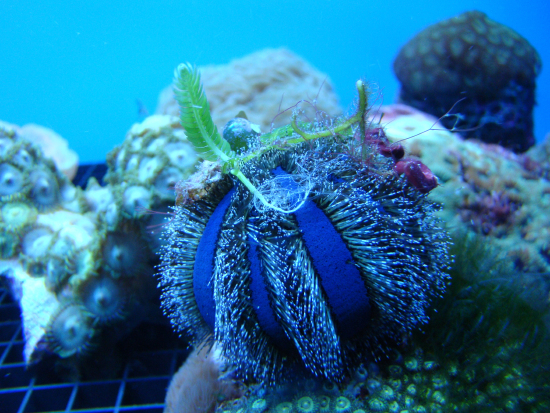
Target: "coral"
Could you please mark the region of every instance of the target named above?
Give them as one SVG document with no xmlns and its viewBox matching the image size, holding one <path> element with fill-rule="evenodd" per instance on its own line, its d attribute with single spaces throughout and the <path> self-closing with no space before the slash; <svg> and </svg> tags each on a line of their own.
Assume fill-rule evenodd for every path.
<svg viewBox="0 0 550 413">
<path fill-rule="evenodd" d="M 59 308 L 52 318 L 47 329 L 46 339 L 45 337 L 47 347 L 58 354 L 62 357 L 69 357 L 76 353 L 81 354 L 89 350 L 90 341 L 94 335 L 94 317 L 83 307 L 77 304 L 70 304 Z"/>
<path fill-rule="evenodd" d="M 550 133 L 547 133 L 543 140 L 539 142 L 534 146 L 526 153 L 528 162 L 526 162 L 526 166 L 531 170 L 542 177 L 544 177 L 548 180 L 550 180 Z"/>
<path fill-rule="evenodd" d="M 328 76 L 319 72 L 298 56 L 286 49 L 280 49 L 266 49 L 235 60 L 226 65 L 211 65 L 200 68 L 205 89 L 208 96 L 214 122 L 219 130 L 223 130 L 226 123 L 235 118 L 240 111 L 244 111 L 249 119 L 258 124 L 264 133 L 273 128 L 288 123 L 288 119 L 282 116 L 276 117 L 281 110 L 302 99 L 316 99 L 319 110 L 334 115 L 343 113 Z M 172 85 L 161 93 L 156 113 L 179 116 L 179 108 L 173 97 Z M 304 105 L 307 115 L 311 120 L 316 117 L 315 109 Z"/>
<path fill-rule="evenodd" d="M 514 223 L 514 213 L 520 209 L 521 203 L 512 201 L 508 195 L 504 192 L 491 191 L 491 192 L 482 191 L 479 196 L 470 202 L 466 200 L 461 211 L 461 217 L 464 222 L 470 222 L 473 227 L 485 235 L 502 236 L 505 230 L 510 230 Z"/>
<path fill-rule="evenodd" d="M 451 273 L 452 282 L 440 304 L 433 305 L 439 309 L 430 313 L 430 322 L 423 334 L 415 336 L 415 341 L 440 361 L 442 367 L 455 372 L 448 380 L 454 382 L 453 390 L 446 395 L 449 404 L 456 405 L 460 411 L 543 411 L 549 409 L 548 384 L 550 355 L 547 350 L 548 330 L 544 325 L 545 310 L 533 308 L 530 296 L 519 293 L 521 286 L 521 276 L 507 260 L 502 260 L 498 251 L 488 245 L 480 235 L 474 236 L 465 231 L 455 234 L 452 251 L 456 257 Z"/>
<path fill-rule="evenodd" d="M 68 142 L 51 129 L 35 124 L 28 124 L 21 127 L 1 121 L 0 122 L 0 128 L 12 131 L 19 136 L 39 146 L 43 152 L 46 158 L 52 159 L 58 169 L 69 179 L 73 179 L 77 171 L 79 159 L 77 153 L 68 148 Z M 19 155 L 23 161 L 28 155 L 20 152 Z"/>
<path fill-rule="evenodd" d="M 460 100 L 452 113 L 457 115 L 442 119 L 442 123 L 449 128 L 455 127 L 465 130 L 464 136 L 477 138 L 489 143 L 496 143 L 517 152 L 524 152 L 534 144 L 532 111 L 535 103 L 535 79 L 541 68 L 541 60 L 534 48 L 522 37 L 510 28 L 495 22 L 479 11 L 470 11 L 428 27 L 420 32 L 401 49 L 394 62 L 394 72 L 401 83 L 400 100 L 403 102 L 439 117 L 443 115 Z"/>
<path fill-rule="evenodd" d="M 121 279 L 116 280 L 106 275 L 91 277 L 80 284 L 78 293 L 84 306 L 87 310 L 96 320 L 100 324 L 111 322 L 118 319 L 124 318 L 124 312 L 127 311 L 127 291 L 129 286 L 125 285 Z"/>
<path fill-rule="evenodd" d="M 474 232 L 486 235 L 486 241 L 516 262 L 522 271 L 533 273 L 550 273 L 550 261 L 544 252 L 550 242 L 550 220 L 547 212 L 550 207 L 550 182 L 542 176 L 527 154 L 516 154 L 499 146 L 462 139 L 460 134 L 449 132 L 433 117 L 403 105 L 382 106 L 379 111 L 384 114 L 385 132 L 390 142 L 402 144 L 409 154 L 416 156 L 429 166 L 441 184 L 430 192 L 431 198 L 444 206 L 438 215 L 451 228 L 469 227 Z M 544 282 L 546 292 L 550 292 L 550 283 Z"/>
<path fill-rule="evenodd" d="M 74 187 L 37 146 L 31 143 L 10 128 L 0 128 L 0 252 L 0 273 L 6 277 L 21 308 L 25 340 L 24 356 L 27 363 L 38 361 L 45 353 L 54 353 L 63 358 L 73 357 L 75 363 L 101 340 L 103 332 L 112 327 L 121 332 L 132 327 L 154 307 L 156 297 L 153 277 L 154 254 L 152 250 L 159 247 L 158 236 L 146 228 L 153 219 L 143 207 L 160 208 L 175 201 L 174 184 L 189 175 L 196 156 L 177 121 L 168 116 L 154 116 L 132 127 L 124 144 L 111 153 L 108 185 L 102 187 L 92 178 L 85 191 Z"/>
<path fill-rule="evenodd" d="M 107 161 L 109 168 L 104 180 L 114 192 L 115 203 L 120 211 L 119 217 L 123 219 L 139 219 L 141 230 L 144 234 L 151 218 L 150 210 L 161 210 L 174 202 L 174 190 L 176 183 L 187 177 L 192 171 L 197 159 L 194 149 L 188 141 L 184 132 L 176 118 L 168 115 L 154 115 L 145 119 L 142 123 L 134 125 L 127 134 L 125 141 L 108 154 Z M 150 244 L 154 249 L 156 240 L 150 239 Z M 107 201 L 102 204 L 106 206 L 113 205 Z M 111 228 L 121 223 L 117 222 Z"/>
<path fill-rule="evenodd" d="M 261 136 L 248 152 L 237 155 L 213 126 L 197 73 L 189 65 L 180 65 L 176 73 L 176 97 L 181 105 L 182 122 L 199 155 L 210 161 L 217 160 L 225 173 L 220 180 L 208 186 L 204 197 L 177 206 L 164 234 L 165 244 L 162 248 L 161 280 L 163 305 L 177 331 L 190 333 L 196 343 L 213 334 L 225 358 L 230 361 L 237 377 L 272 382 L 282 379 L 282 369 L 295 366 L 332 381 L 342 381 L 352 361 L 359 354 L 381 354 L 390 341 L 399 341 L 426 320 L 425 314 L 433 296 L 440 294 L 444 288 L 446 266 L 448 262 L 446 234 L 432 217 L 436 207 L 402 178 L 395 176 L 389 164 L 377 173 L 370 172 L 370 164 L 343 155 L 357 132 L 365 128 L 366 101 L 363 82 L 357 82 L 360 99 L 358 110 L 352 117 L 335 120 L 328 129 L 324 125 L 293 121 L 292 126 Z M 298 197 L 298 207 L 290 210 L 282 206 L 297 204 L 288 197 Z M 305 176 L 311 185 L 305 190 L 300 182 Z M 280 187 L 277 191 L 265 192 L 266 188 Z M 278 143 L 284 132 L 286 143 Z M 357 319 L 368 320 L 358 326 Z"/>
<path fill-rule="evenodd" d="M 5 235 L 2 248 L 4 252 L 0 264 L 0 270 L 8 279 L 22 309 L 25 341 L 25 360 L 30 363 L 40 358 L 41 350 L 45 349 L 53 351 L 65 357 L 84 351 L 95 332 L 93 328 L 86 328 L 85 320 L 94 320 L 78 312 L 79 304 L 70 299 L 71 291 L 64 288 L 71 277 L 84 278 L 95 271 L 93 263 L 97 244 L 102 241 L 96 217 L 87 214 L 81 189 L 74 188 L 67 178 L 58 171 L 52 161 L 44 157 L 39 148 L 10 130 L 0 129 L 3 152 L 0 158 L 0 166 L 5 184 L 1 200 L 2 219 L 0 226 Z M 75 325 L 82 320 L 82 329 Z"/>
<path fill-rule="evenodd" d="M 120 274 L 124 276 L 131 276 L 132 274 L 142 272 L 143 268 L 147 266 L 151 254 L 149 252 L 137 233 L 127 225 L 124 230 L 114 231 L 107 234 L 103 248 L 102 253 L 105 264 L 104 270 L 112 272 L 114 274 Z"/>
</svg>

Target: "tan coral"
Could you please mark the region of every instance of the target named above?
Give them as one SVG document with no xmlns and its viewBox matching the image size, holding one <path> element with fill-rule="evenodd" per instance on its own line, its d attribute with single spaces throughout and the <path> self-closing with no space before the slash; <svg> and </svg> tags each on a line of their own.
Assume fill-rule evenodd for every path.
<svg viewBox="0 0 550 413">
<path fill-rule="evenodd" d="M 262 50 L 232 61 L 225 65 L 208 65 L 200 68 L 202 81 L 210 106 L 214 122 L 221 133 L 227 122 L 235 117 L 240 111 L 244 111 L 250 121 L 261 126 L 262 132 L 268 132 L 272 126 L 278 127 L 289 123 L 290 112 L 283 116 L 276 117 L 279 112 L 288 108 L 303 99 L 316 100 L 317 109 L 333 116 L 340 115 L 342 111 L 329 77 L 316 69 L 299 56 L 284 48 Z M 179 116 L 179 109 L 173 98 L 172 86 L 169 86 L 161 92 L 156 113 Z M 316 118 L 315 110 L 310 104 L 304 104 L 305 115 L 312 120 Z"/>
</svg>

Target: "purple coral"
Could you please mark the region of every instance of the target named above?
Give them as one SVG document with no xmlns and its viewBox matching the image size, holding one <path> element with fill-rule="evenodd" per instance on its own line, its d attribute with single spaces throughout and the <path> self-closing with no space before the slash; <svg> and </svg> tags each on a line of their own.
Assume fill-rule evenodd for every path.
<svg viewBox="0 0 550 413">
<path fill-rule="evenodd" d="M 493 191 L 490 193 L 484 192 L 472 202 L 465 205 L 461 213 L 462 219 L 466 222 L 470 222 L 473 226 L 475 230 L 487 235 L 491 234 L 498 237 L 502 230 L 500 229 L 513 225 L 513 221 L 514 215 L 521 205 L 517 202 L 512 201 L 505 192 Z"/>
</svg>

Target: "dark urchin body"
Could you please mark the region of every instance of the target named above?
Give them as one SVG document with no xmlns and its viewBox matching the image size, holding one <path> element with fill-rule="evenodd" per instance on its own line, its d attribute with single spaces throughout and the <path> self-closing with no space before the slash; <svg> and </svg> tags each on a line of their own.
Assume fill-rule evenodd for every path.
<svg viewBox="0 0 550 413">
<path fill-rule="evenodd" d="M 206 197 L 192 204 L 178 206 L 164 234 L 167 242 L 162 252 L 161 281 L 163 305 L 177 331 L 190 333 L 197 343 L 212 335 L 239 376 L 269 382 L 279 380 L 283 368 L 299 363 L 314 374 L 336 382 L 342 380 L 353 358 L 383 349 L 386 340 L 398 340 L 415 326 L 426 321 L 426 310 L 432 298 L 442 293 L 446 279 L 445 270 L 449 260 L 447 235 L 433 216 L 435 205 L 394 175 L 369 173 L 362 163 L 340 154 L 344 148 L 332 142 L 322 142 L 311 146 L 299 145 L 289 150 L 273 150 L 244 165 L 243 172 L 257 188 L 277 174 L 305 176 L 313 182 L 312 197 L 297 213 L 287 214 L 270 209 L 260 211 L 254 205 L 251 194 L 244 186 L 226 177 L 213 186 Z"/>
</svg>

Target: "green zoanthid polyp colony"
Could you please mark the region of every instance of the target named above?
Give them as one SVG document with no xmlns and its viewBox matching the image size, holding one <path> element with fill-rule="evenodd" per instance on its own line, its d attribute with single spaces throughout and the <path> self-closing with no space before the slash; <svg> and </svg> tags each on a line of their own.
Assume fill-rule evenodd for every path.
<svg viewBox="0 0 550 413">
<path fill-rule="evenodd" d="M 187 177 L 196 159 L 196 155 L 176 118 L 168 116 L 152 116 L 131 129 L 124 144 L 112 151 L 108 159 L 109 170 L 103 187 L 93 178 L 88 181 L 86 189 L 75 187 L 42 152 L 40 148 L 24 138 L 13 127 L 0 125 L 0 273 L 6 280 L 20 306 L 25 341 L 24 356 L 27 365 L 39 361 L 44 354 L 54 354 L 67 360 L 67 364 L 78 365 L 89 350 L 98 347 L 104 353 L 111 350 L 104 343 L 132 329 L 149 310 L 158 308 L 153 265 L 158 238 L 147 229 L 160 216 L 148 214 L 147 209 L 163 210 L 174 203 L 173 184 Z"/>
</svg>

